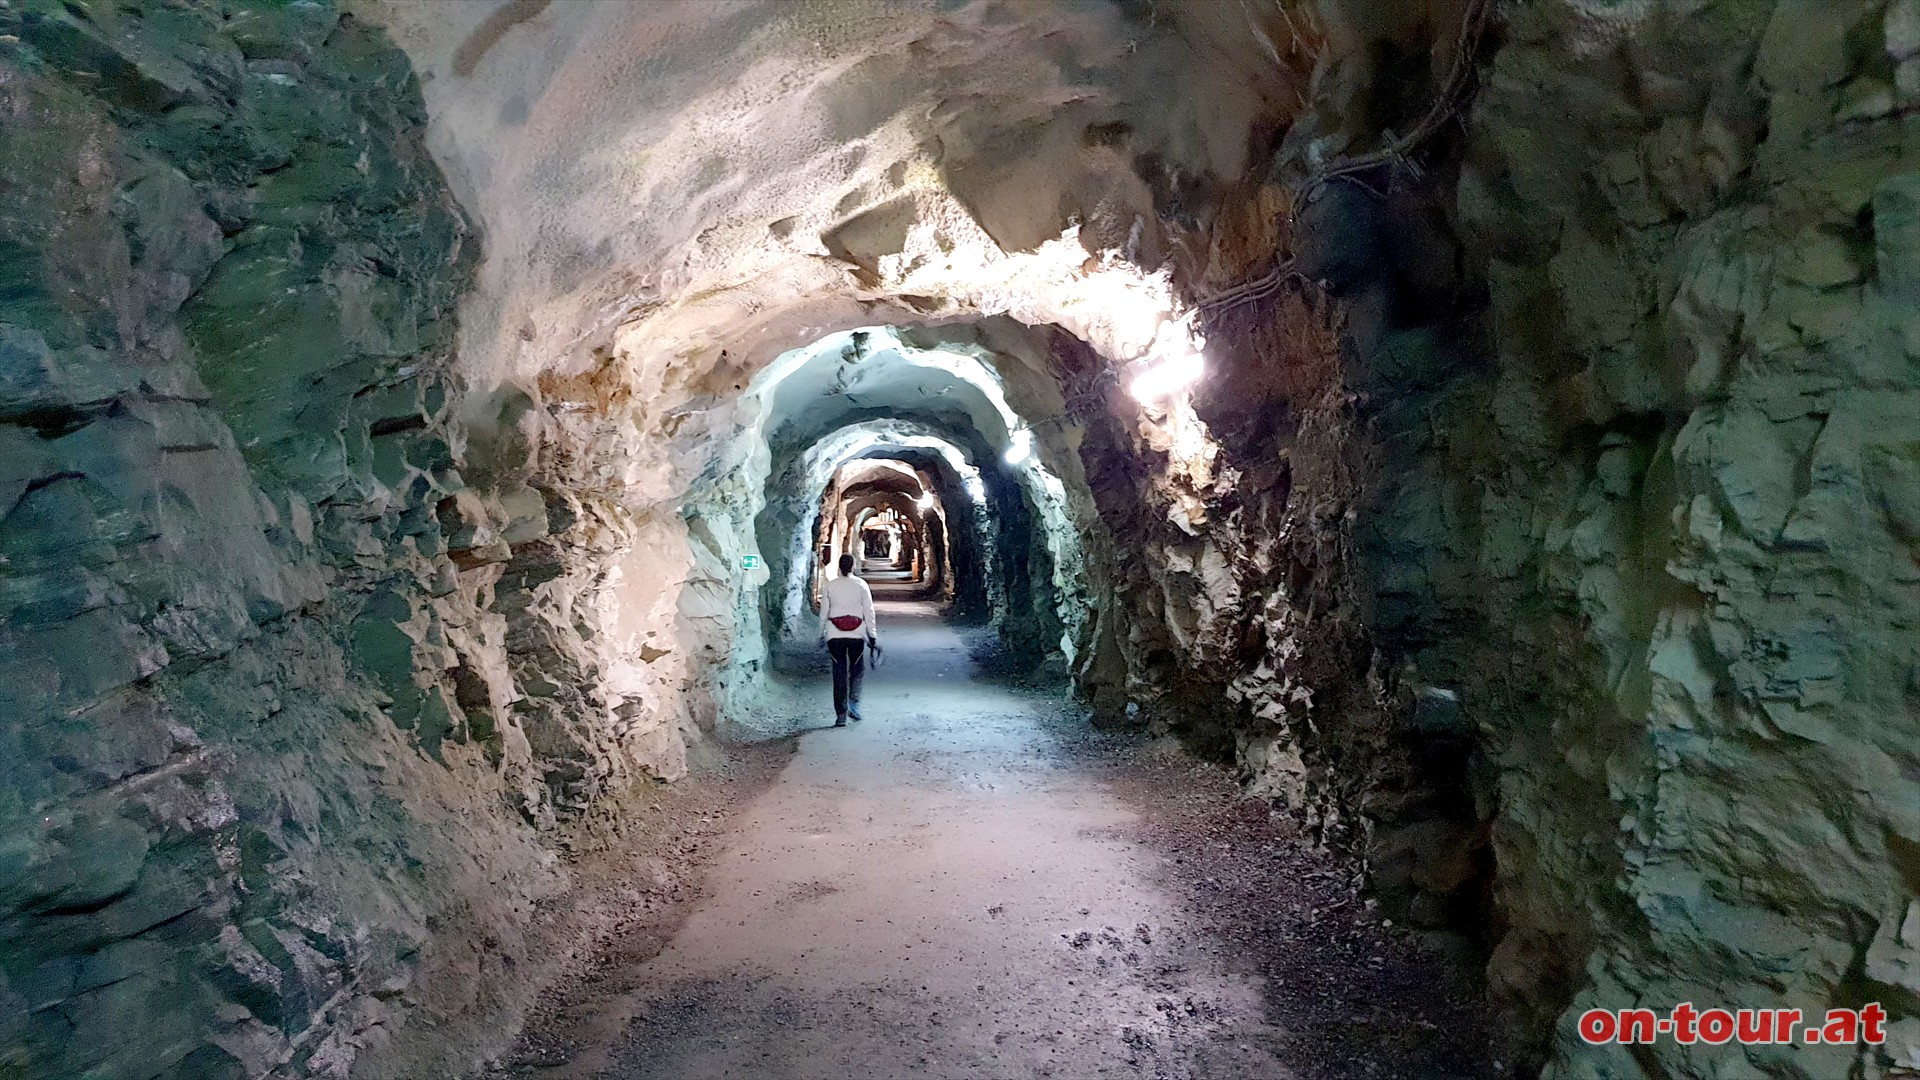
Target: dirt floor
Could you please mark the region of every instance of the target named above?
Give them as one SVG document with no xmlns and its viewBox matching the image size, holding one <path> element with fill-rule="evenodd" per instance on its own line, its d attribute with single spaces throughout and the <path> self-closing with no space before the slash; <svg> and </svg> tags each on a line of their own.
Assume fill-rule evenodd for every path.
<svg viewBox="0 0 1920 1080">
<path fill-rule="evenodd" d="M 796 688 L 821 704 L 784 769 L 776 746 L 758 745 L 722 787 L 751 798 L 729 810 L 701 792 L 660 813 L 690 835 L 629 865 L 673 886 L 591 944 L 530 1017 L 520 1044 L 488 1075 L 496 1078 L 903 1077 L 1464 1077 L 1503 1076 L 1488 1056 L 1469 978 L 1372 915 L 1350 888 L 1351 869 L 1305 847 L 1261 805 L 1240 798 L 1227 774 L 1144 737 L 1091 732 L 1052 691 L 989 680 L 969 657 L 969 638 L 917 603 L 890 600 L 879 607 L 889 662 L 868 677 L 864 723 L 833 730 L 823 678 Z"/>
</svg>

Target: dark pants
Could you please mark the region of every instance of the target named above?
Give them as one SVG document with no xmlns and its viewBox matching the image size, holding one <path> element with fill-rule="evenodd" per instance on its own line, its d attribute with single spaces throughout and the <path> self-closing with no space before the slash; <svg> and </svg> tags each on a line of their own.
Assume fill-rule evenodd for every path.
<svg viewBox="0 0 1920 1080">
<path fill-rule="evenodd" d="M 836 638 L 828 640 L 828 648 L 832 662 L 834 706 L 837 719 L 846 719 L 851 708 L 857 716 L 864 671 L 864 658 L 865 640 L 860 638 Z"/>
</svg>

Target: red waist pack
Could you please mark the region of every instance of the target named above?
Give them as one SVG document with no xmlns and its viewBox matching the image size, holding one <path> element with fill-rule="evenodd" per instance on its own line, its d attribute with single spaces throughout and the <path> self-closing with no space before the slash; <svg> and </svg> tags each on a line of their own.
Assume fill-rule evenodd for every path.
<svg viewBox="0 0 1920 1080">
<path fill-rule="evenodd" d="M 834 627 L 843 632 L 855 630 L 862 624 L 862 617 L 857 615 L 842 615 L 830 617 L 830 621 Z"/>
</svg>

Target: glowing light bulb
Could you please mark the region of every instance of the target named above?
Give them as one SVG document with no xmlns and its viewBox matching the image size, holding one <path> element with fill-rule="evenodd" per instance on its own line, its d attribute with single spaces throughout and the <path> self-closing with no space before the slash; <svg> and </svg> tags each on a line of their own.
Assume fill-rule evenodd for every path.
<svg viewBox="0 0 1920 1080">
<path fill-rule="evenodd" d="M 1187 345 L 1145 368 L 1129 383 L 1129 392 L 1138 402 L 1147 403 L 1163 399 L 1192 384 L 1204 375 L 1206 367 L 1204 355 L 1197 347 Z"/>
<path fill-rule="evenodd" d="M 1031 455 L 1032 449 L 1032 435 L 1029 430 L 1021 429 L 1013 433 L 1010 444 L 1004 455 L 1005 462 L 1010 465 L 1019 465 Z"/>
<path fill-rule="evenodd" d="M 923 512 L 932 508 L 935 500 L 932 492 L 923 492 L 916 501 L 916 506 Z"/>
</svg>

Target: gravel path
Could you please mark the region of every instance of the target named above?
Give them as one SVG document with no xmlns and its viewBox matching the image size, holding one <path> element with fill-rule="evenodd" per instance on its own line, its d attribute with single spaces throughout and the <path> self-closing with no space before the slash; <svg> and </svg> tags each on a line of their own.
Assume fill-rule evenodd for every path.
<svg viewBox="0 0 1920 1080">
<path fill-rule="evenodd" d="M 1098 735 L 1063 719 L 1058 697 L 981 678 L 962 637 L 921 604 L 882 603 L 889 663 L 868 678 L 864 723 L 803 734 L 796 757 L 717 836 L 701 892 L 665 945 L 629 952 L 612 976 L 570 990 L 532 1022 L 516 1067 L 495 1075 L 553 1078 L 848 1077 L 1426 1077 L 1499 1075 L 1483 1058 L 1468 987 L 1438 962 L 1369 920 L 1338 866 L 1290 840 L 1259 806 L 1237 800 L 1224 774 L 1137 738 Z"/>
</svg>

